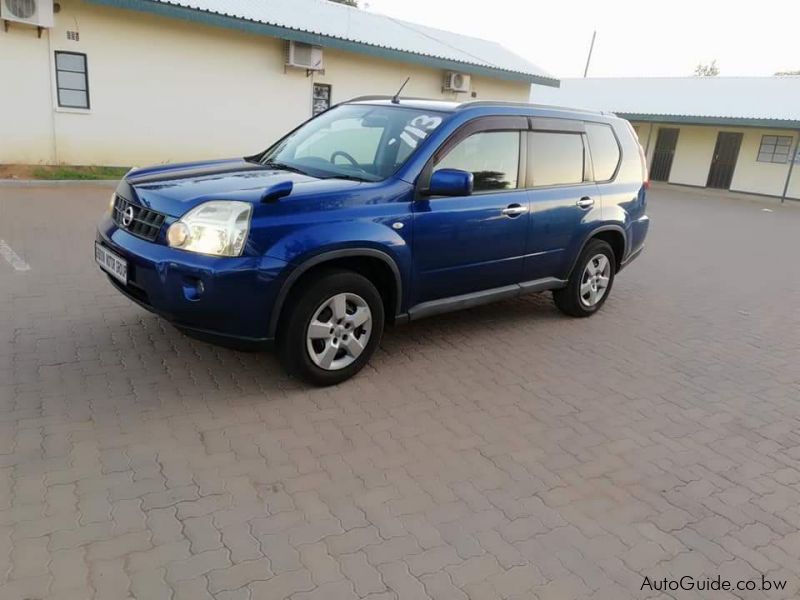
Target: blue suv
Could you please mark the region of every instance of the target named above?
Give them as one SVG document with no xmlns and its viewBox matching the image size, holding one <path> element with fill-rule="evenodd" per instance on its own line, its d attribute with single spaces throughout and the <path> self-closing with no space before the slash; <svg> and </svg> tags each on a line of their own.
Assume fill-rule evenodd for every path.
<svg viewBox="0 0 800 600">
<path fill-rule="evenodd" d="M 641 252 L 650 222 L 645 214 L 647 175 L 642 150 L 631 124 L 611 114 L 503 102 L 452 102 L 368 96 L 340 104 L 301 125 L 261 154 L 243 158 L 132 169 L 120 183 L 99 226 L 95 246 L 96 260 L 119 292 L 188 333 L 213 340 L 260 345 L 274 342 L 288 371 L 320 386 L 340 382 L 360 371 L 378 346 L 386 323 L 400 323 L 531 292 L 552 291 L 556 306 L 567 315 L 586 318 L 606 302 L 617 273 Z"/>
</svg>

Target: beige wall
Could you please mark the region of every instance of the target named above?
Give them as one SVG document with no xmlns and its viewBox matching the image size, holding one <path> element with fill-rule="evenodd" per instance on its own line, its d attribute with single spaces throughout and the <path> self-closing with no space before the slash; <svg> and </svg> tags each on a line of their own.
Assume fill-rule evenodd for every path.
<svg viewBox="0 0 800 600">
<path fill-rule="evenodd" d="M 796 132 L 789 130 L 703 126 L 691 126 L 675 124 L 643 123 L 635 123 L 642 146 L 646 148 L 648 164 L 651 164 L 658 131 L 662 127 L 679 128 L 680 132 L 669 179 L 670 183 L 705 187 L 712 159 L 718 133 L 722 131 L 741 132 L 743 136 L 739 154 L 730 189 L 735 191 L 776 196 L 782 195 L 790 164 L 778 164 L 758 162 L 757 157 L 762 137 L 766 135 L 788 135 L 793 137 L 793 151 L 798 142 Z M 795 165 L 786 197 L 800 199 L 800 165 Z M 650 135 L 649 147 L 646 146 Z"/>
<path fill-rule="evenodd" d="M 54 28 L 38 39 L 35 29 L 12 24 L 9 33 L 0 35 L 0 72 L 11 93 L 0 94 L 0 162 L 130 165 L 241 155 L 256 152 L 311 115 L 312 85 L 314 81 L 331 84 L 334 103 L 359 95 L 393 93 L 408 75 L 412 79 L 403 94 L 435 98 L 456 96 L 441 92 L 443 74 L 440 70 L 325 49 L 326 72 L 307 77 L 305 71 L 284 68 L 284 49 L 282 40 L 127 11 L 84 4 L 78 0 L 63 0 Z M 54 93 L 53 52 L 59 50 L 87 53 L 91 110 L 58 109 Z M 529 84 L 473 76 L 472 87 L 479 99 L 528 100 Z M 68 41 L 66 30 L 80 31 L 80 42 Z M 466 101 L 467 93 L 457 97 Z"/>
<path fill-rule="evenodd" d="M 780 135 L 793 137 L 792 151 L 797 143 L 797 136 L 794 132 L 783 130 L 772 130 L 748 129 L 743 131 L 743 137 L 736 168 L 731 185 L 731 190 L 780 196 L 783 192 L 789 165 L 758 162 L 757 157 L 763 135 Z M 788 195 L 792 197 L 800 198 L 800 165 L 795 165 Z"/>
<path fill-rule="evenodd" d="M 713 128 L 701 127 L 681 127 L 670 173 L 669 182 L 674 183 L 699 186 L 705 186 L 707 179 L 717 135 L 717 130 Z"/>
<path fill-rule="evenodd" d="M 0 162 L 11 162 L 10 157 L 19 157 L 19 162 L 51 162 L 55 159 L 53 132 L 53 117 L 50 74 L 48 63 L 50 55 L 47 38 L 37 39 L 36 29 L 17 27 L 12 24 L 7 32 L 0 31 L 0 130 Z"/>
</svg>

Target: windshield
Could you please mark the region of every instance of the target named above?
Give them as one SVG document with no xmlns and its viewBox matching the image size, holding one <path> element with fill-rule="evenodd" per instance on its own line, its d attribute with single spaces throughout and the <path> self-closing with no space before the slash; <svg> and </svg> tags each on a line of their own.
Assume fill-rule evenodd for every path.
<svg viewBox="0 0 800 600">
<path fill-rule="evenodd" d="M 440 113 L 396 106 L 377 106 L 350 104 L 333 108 L 307 123 L 265 152 L 260 159 L 260 163 L 304 172 L 316 177 L 347 178 L 369 181 L 379 181 L 391 175 L 404 164 L 425 138 L 441 124 L 444 116 Z"/>
</svg>

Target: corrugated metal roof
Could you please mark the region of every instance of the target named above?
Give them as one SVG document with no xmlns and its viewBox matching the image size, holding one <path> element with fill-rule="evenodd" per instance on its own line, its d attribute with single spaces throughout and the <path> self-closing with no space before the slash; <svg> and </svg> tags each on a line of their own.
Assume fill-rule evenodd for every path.
<svg viewBox="0 0 800 600">
<path fill-rule="evenodd" d="M 385 49 L 479 68 L 483 71 L 518 75 L 514 78 L 549 85 L 558 85 L 558 80 L 543 70 L 495 42 L 428 27 L 324 0 L 89 0 L 95 3 L 147 11 L 158 5 L 189 9 L 210 15 L 218 15 L 252 23 L 258 23 L 291 31 L 302 32 L 334 40 L 341 40 L 364 46 Z"/>
<path fill-rule="evenodd" d="M 675 78 L 607 78 L 563 79 L 559 89 L 535 86 L 532 92 L 532 100 L 541 103 L 582 107 L 641 117 L 664 116 L 687 122 L 693 118 L 698 122 L 718 120 L 720 124 L 728 121 L 781 121 L 790 126 L 792 122 L 800 123 L 800 76 L 776 76 L 772 77 L 697 77 Z"/>
</svg>

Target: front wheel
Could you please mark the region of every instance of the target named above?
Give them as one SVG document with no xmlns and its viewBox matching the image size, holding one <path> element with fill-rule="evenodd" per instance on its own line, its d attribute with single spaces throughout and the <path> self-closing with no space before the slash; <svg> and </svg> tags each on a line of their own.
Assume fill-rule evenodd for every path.
<svg viewBox="0 0 800 600">
<path fill-rule="evenodd" d="M 327 272 L 301 286 L 291 299 L 294 303 L 279 337 L 279 350 L 280 356 L 289 373 L 316 385 L 332 385 L 350 378 L 363 368 L 379 344 L 384 325 L 383 303 L 379 292 L 369 280 L 361 275 L 350 271 L 336 270 Z"/>
<path fill-rule="evenodd" d="M 558 309 L 569 316 L 578 317 L 588 317 L 598 311 L 608 298 L 614 281 L 616 264 L 613 250 L 607 242 L 595 239 L 588 243 L 581 254 L 571 274 L 566 287 L 553 292 L 554 301 Z"/>
</svg>

